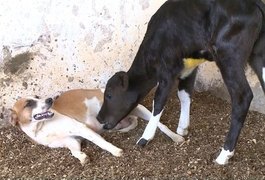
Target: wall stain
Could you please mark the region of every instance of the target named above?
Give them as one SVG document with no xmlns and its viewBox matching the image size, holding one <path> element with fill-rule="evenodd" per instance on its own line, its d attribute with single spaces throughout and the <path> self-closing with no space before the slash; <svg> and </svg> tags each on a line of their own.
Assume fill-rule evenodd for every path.
<svg viewBox="0 0 265 180">
<path fill-rule="evenodd" d="M 144 10 L 148 8 L 150 6 L 149 1 L 150 0 L 139 0 L 140 5 L 142 6 L 142 10 Z"/>
<path fill-rule="evenodd" d="M 113 26 L 111 25 L 108 27 L 104 25 L 98 24 L 97 27 L 100 28 L 101 32 L 102 32 L 103 36 L 106 36 L 100 40 L 97 44 L 94 50 L 95 54 L 97 52 L 100 52 L 104 50 L 104 45 L 111 42 L 112 40 L 113 33 L 114 33 L 112 29 Z"/>
<path fill-rule="evenodd" d="M 14 57 L 11 58 L 11 59 L 8 57 L 6 57 L 10 59 L 5 59 L 4 69 L 4 73 L 7 74 L 18 74 L 22 73 L 26 70 L 29 65 L 31 60 L 32 60 L 33 54 L 29 52 L 24 52 L 26 53 L 19 54 Z"/>
<path fill-rule="evenodd" d="M 72 8 L 72 14 L 75 16 L 79 15 L 78 14 L 79 9 L 78 6 L 74 5 Z"/>
<path fill-rule="evenodd" d="M 7 78 L 1 78 L 0 81 L 0 85 L 3 87 L 8 87 L 13 83 L 13 79 L 9 77 Z"/>
<path fill-rule="evenodd" d="M 73 82 L 74 81 L 74 77 L 68 77 L 68 82 Z"/>
</svg>

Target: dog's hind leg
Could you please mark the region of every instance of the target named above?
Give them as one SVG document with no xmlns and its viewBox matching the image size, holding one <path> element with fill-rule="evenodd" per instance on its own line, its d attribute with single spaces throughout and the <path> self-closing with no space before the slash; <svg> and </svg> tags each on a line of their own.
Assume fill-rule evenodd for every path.
<svg viewBox="0 0 265 180">
<path fill-rule="evenodd" d="M 53 148 L 64 147 L 68 148 L 71 152 L 71 154 L 79 160 L 83 166 L 87 159 L 87 155 L 81 151 L 81 147 L 80 140 L 73 137 L 64 137 L 66 138 L 62 138 L 49 144 L 49 147 Z"/>
<path fill-rule="evenodd" d="M 179 135 L 184 136 L 188 134 L 188 129 L 190 122 L 190 110 L 191 98 L 194 86 L 195 78 L 196 78 L 197 68 L 189 75 L 189 76 L 184 79 L 180 79 L 179 81 L 178 90 L 178 97 L 180 101 L 181 106 L 181 110 L 180 114 L 179 123 L 177 128 L 177 132 Z"/>
<path fill-rule="evenodd" d="M 101 148 L 109 152 L 113 155 L 118 157 L 122 155 L 123 151 L 123 150 L 106 141 L 104 138 L 89 128 L 88 128 L 84 125 L 80 123 L 80 125 L 78 126 L 76 125 L 75 129 L 70 131 L 69 133 L 74 136 L 80 136 L 92 142 Z"/>
<path fill-rule="evenodd" d="M 80 140 L 76 139 L 72 137 L 69 137 L 65 138 L 61 141 L 65 144 L 63 145 L 68 148 L 69 149 L 70 149 L 72 155 L 78 159 L 79 159 L 80 162 L 83 166 L 86 163 L 87 159 L 87 155 L 83 152 L 81 151 L 81 147 Z"/>
</svg>

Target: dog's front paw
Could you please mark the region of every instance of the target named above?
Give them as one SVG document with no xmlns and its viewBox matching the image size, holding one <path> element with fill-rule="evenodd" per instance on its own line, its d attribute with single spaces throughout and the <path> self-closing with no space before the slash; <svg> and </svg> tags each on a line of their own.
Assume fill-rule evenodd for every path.
<svg viewBox="0 0 265 180">
<path fill-rule="evenodd" d="M 143 147 L 148 144 L 149 141 L 144 138 L 140 138 L 137 142 L 136 144 L 142 147 Z"/>
<path fill-rule="evenodd" d="M 171 136 L 171 138 L 174 142 L 179 143 L 181 143 L 185 141 L 185 138 L 178 134 L 175 134 Z"/>
<path fill-rule="evenodd" d="M 123 155 L 123 150 L 119 148 L 116 148 L 115 150 L 111 152 L 114 156 L 119 157 Z"/>
<path fill-rule="evenodd" d="M 88 161 L 88 158 L 86 154 L 82 152 L 78 155 L 77 159 L 78 158 L 82 166 Z"/>
</svg>

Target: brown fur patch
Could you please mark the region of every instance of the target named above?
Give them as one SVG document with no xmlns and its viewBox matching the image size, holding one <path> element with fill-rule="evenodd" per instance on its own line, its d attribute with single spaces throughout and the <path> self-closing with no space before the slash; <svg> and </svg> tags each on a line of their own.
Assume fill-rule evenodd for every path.
<svg viewBox="0 0 265 180">
<path fill-rule="evenodd" d="M 99 89 L 93 90 L 82 89 L 78 89 L 76 90 L 70 90 L 66 92 L 61 94 L 55 101 L 52 108 L 59 112 L 60 113 L 75 119 L 81 122 L 83 122 L 86 120 L 87 108 L 84 102 L 86 98 L 87 99 L 90 99 L 94 97 L 96 97 L 100 100 L 100 104 L 102 104 L 103 100 L 103 94 Z"/>
</svg>

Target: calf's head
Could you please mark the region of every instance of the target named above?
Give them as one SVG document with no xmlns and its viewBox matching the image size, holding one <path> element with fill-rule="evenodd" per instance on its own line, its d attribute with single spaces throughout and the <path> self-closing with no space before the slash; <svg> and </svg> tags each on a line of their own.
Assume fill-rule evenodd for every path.
<svg viewBox="0 0 265 180">
<path fill-rule="evenodd" d="M 104 101 L 102 106 L 97 117 L 98 121 L 102 124 L 104 124 L 103 128 L 106 129 L 111 129 L 113 128 L 125 117 L 136 107 L 137 103 L 138 96 L 137 92 L 129 90 L 129 79 L 127 73 L 122 71 L 115 74 L 108 80 L 104 94 Z"/>
</svg>

